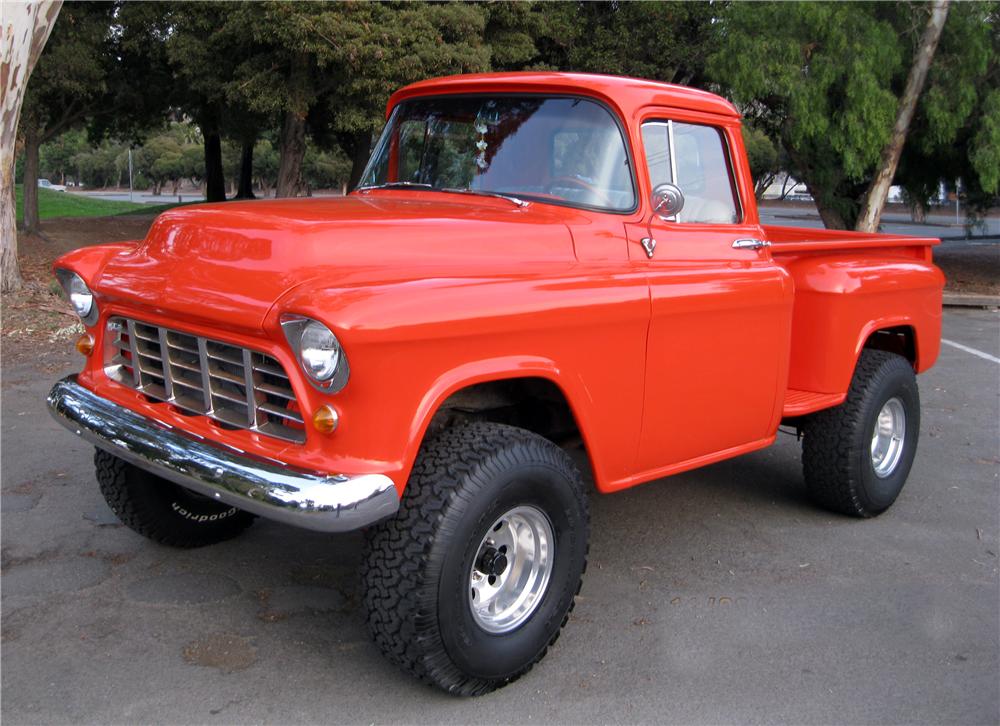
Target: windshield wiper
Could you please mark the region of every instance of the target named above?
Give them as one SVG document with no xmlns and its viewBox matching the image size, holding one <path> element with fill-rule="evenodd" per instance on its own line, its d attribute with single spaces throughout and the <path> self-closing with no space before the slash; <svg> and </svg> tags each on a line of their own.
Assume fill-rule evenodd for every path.
<svg viewBox="0 0 1000 726">
<path fill-rule="evenodd" d="M 356 191 L 364 191 L 376 189 L 408 188 L 412 187 L 428 189 L 435 189 L 432 184 L 406 181 L 397 181 L 365 186 L 356 188 Z"/>
<path fill-rule="evenodd" d="M 495 192 L 462 188 L 448 188 L 436 187 L 431 184 L 406 181 L 399 181 L 359 187 L 355 190 L 360 192 L 378 189 L 411 188 L 424 189 L 441 192 L 500 198 L 509 201 L 522 208 L 530 206 L 530 202 L 521 199 L 512 195 Z"/>
<path fill-rule="evenodd" d="M 463 188 L 441 188 L 441 191 L 452 193 L 498 198 L 507 200 L 522 208 L 530 206 L 530 202 L 521 199 L 512 195 L 496 192 Z"/>
</svg>

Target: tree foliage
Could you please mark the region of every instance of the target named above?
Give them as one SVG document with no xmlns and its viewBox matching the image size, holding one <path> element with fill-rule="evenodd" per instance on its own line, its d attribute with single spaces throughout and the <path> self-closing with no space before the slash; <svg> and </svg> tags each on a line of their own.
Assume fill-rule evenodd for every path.
<svg viewBox="0 0 1000 726">
<path fill-rule="evenodd" d="M 157 59 L 163 55 L 162 43 L 157 43 L 152 20 L 155 4 L 118 2 L 74 2 L 65 4 L 28 86 L 22 113 L 20 134 L 25 153 L 24 227 L 30 230 L 38 226 L 37 196 L 35 192 L 40 146 L 72 129 L 86 126 L 94 143 L 106 135 L 140 137 L 149 127 L 161 124 L 167 109 L 170 79 Z"/>
<path fill-rule="evenodd" d="M 527 64 L 540 68 L 625 75 L 703 87 L 707 80 L 705 75 L 706 59 L 714 44 L 713 19 L 725 4 L 667 2 L 631 3 L 605 2 L 562 2 L 558 3 L 533 3 L 525 14 L 527 27 L 536 47 L 536 56 Z"/>
<path fill-rule="evenodd" d="M 298 180 L 305 149 L 303 139 L 307 129 L 319 144 L 328 148 L 338 143 L 353 156 L 366 156 L 372 134 L 381 124 L 381 115 L 389 94 L 401 85 L 430 76 L 484 70 L 489 68 L 489 52 L 483 41 L 485 14 L 481 6 L 458 3 L 335 3 L 325 4 L 267 2 L 242 6 L 228 18 L 234 32 L 249 39 L 255 50 L 239 64 L 231 81 L 226 85 L 227 97 L 262 115 L 281 118 L 279 194 L 290 193 Z"/>
<path fill-rule="evenodd" d="M 757 123 L 788 150 L 792 172 L 807 184 L 828 227 L 853 227 L 866 188 L 893 127 L 898 100 L 928 12 L 927 5 L 915 3 L 800 3 L 732 3 L 720 16 L 717 48 L 709 60 L 709 72 Z M 989 185 L 988 164 L 973 159 L 991 159 L 989 122 L 973 112 L 990 102 L 992 82 L 986 73 L 990 45 L 996 43 L 996 4 L 960 3 L 953 7 L 903 155 L 902 168 L 911 170 L 914 147 L 932 155 L 945 152 L 944 140 L 955 140 L 963 128 L 980 143 L 969 145 L 959 166 Z"/>
<path fill-rule="evenodd" d="M 918 115 L 911 130 L 912 139 L 901 161 L 896 180 L 914 203 L 923 206 L 935 195 L 941 181 L 962 180 L 965 197 L 974 215 L 995 203 L 1000 189 L 1000 31 L 1000 2 L 984 3 L 953 4 L 928 81 L 928 87 L 922 99 L 922 113 Z"/>
<path fill-rule="evenodd" d="M 755 195 L 759 200 L 762 195 L 775 180 L 780 172 L 787 166 L 787 158 L 781 151 L 779 146 L 763 131 L 749 124 L 745 124 L 742 128 L 743 140 L 752 176 L 755 183 Z"/>
<path fill-rule="evenodd" d="M 410 82 L 448 73 L 542 69 L 601 72 L 650 78 L 714 90 L 736 100 L 748 118 L 744 138 L 759 194 L 781 170 L 807 183 L 828 226 L 852 227 L 893 125 L 900 96 L 928 13 L 926 3 L 794 3 L 450 2 L 229 3 L 115 2 L 67 4 L 31 84 L 24 117 L 35 148 L 47 138 L 40 165 L 49 177 L 78 176 L 90 184 L 121 182 L 124 154 L 133 145 L 136 171 L 156 189 L 185 179 L 206 186 L 210 200 L 226 197 L 226 180 L 240 179 L 240 196 L 277 189 L 282 194 L 306 193 L 317 186 L 337 186 L 358 179 L 391 92 Z M 941 179 L 960 179 L 969 202 L 983 207 L 995 201 L 1000 183 L 1000 119 L 998 1 L 953 3 L 896 175 L 910 199 L 921 205 L 935 193 Z M 90 149 L 79 149 L 83 132 L 60 133 L 87 125 Z"/>
</svg>

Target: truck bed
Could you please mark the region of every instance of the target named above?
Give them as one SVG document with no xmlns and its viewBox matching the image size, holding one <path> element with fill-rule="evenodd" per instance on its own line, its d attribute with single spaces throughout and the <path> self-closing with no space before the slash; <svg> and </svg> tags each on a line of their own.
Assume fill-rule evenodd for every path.
<svg viewBox="0 0 1000 726">
<path fill-rule="evenodd" d="M 944 276 L 932 261 L 932 248 L 941 242 L 937 239 L 808 228 L 764 225 L 765 238 L 771 241 L 772 259 L 790 273 L 794 286 L 788 381 L 782 409 L 783 418 L 792 418 L 833 406 L 844 401 L 858 356 L 865 346 L 891 350 L 907 356 L 918 373 L 930 367 L 937 357 L 940 344 L 941 304 Z"/>
<path fill-rule="evenodd" d="M 914 237 L 902 235 L 891 235 L 841 230 L 821 229 L 772 225 L 762 225 L 766 239 L 772 242 L 772 251 L 775 256 L 791 253 L 812 252 L 827 252 L 837 250 L 850 250 L 880 248 L 919 248 L 926 251 L 927 259 L 930 259 L 930 248 L 941 243 L 937 238 Z"/>
</svg>

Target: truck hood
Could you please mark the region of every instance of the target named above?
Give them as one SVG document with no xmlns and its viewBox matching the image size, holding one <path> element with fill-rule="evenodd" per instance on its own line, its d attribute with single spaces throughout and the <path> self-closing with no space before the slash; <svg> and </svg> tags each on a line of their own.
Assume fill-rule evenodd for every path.
<svg viewBox="0 0 1000 726">
<path fill-rule="evenodd" d="M 507 200 L 410 191 L 393 193 L 385 192 L 326 199 L 300 199 L 201 205 L 162 213 L 140 245 L 112 257 L 91 285 L 103 299 L 182 320 L 247 330 L 258 330 L 280 296 L 305 283 L 322 281 L 324 287 L 351 286 L 442 276 L 473 276 L 487 270 L 496 275 L 534 261 L 569 262 L 573 257 L 572 240 L 565 222 L 572 210 L 537 203 L 520 209 Z"/>
</svg>

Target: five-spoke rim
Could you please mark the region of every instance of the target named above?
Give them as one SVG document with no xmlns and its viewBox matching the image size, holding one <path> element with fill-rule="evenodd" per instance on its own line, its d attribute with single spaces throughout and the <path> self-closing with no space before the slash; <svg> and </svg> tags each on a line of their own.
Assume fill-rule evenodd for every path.
<svg viewBox="0 0 1000 726">
<path fill-rule="evenodd" d="M 901 399 L 894 397 L 885 402 L 876 419 L 872 438 L 870 451 L 872 464 L 876 476 L 883 478 L 888 477 L 896 468 L 901 458 L 904 444 L 906 423 L 904 408 Z"/>
<path fill-rule="evenodd" d="M 544 512 L 534 506 L 524 505 L 511 509 L 498 518 L 489 529 L 479 545 L 470 573 L 470 605 L 473 616 L 480 627 L 489 632 L 498 634 L 510 632 L 525 622 L 538 607 L 547 588 L 553 566 L 555 542 L 552 526 Z"/>
</svg>

